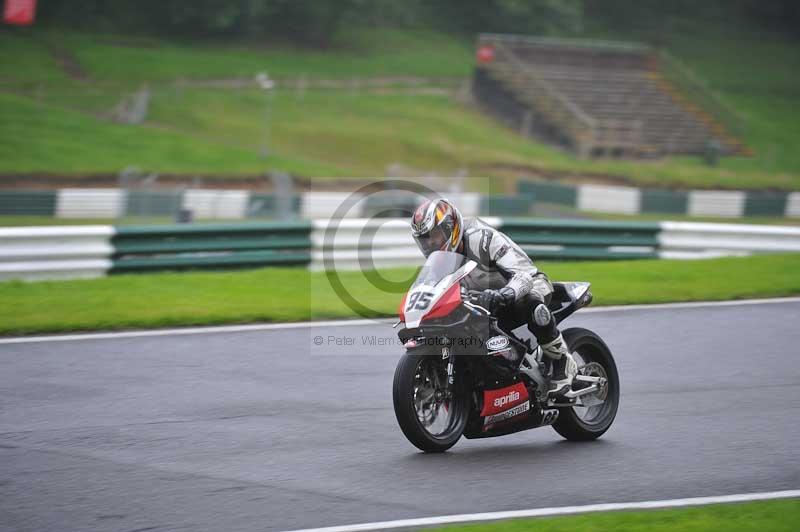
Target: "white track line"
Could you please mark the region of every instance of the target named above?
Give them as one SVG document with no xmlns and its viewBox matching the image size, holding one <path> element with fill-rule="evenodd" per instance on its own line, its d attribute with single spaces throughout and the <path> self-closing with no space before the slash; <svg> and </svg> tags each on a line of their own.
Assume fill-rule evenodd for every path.
<svg viewBox="0 0 800 532">
<path fill-rule="evenodd" d="M 791 303 L 796 303 L 800 302 L 800 297 L 785 297 L 781 298 L 747 299 L 741 300 L 711 301 L 685 302 L 672 303 L 650 304 L 619 305 L 600 307 L 591 307 L 580 310 L 580 314 L 638 310 L 659 310 L 713 307 L 746 306 L 770 304 Z"/>
<path fill-rule="evenodd" d="M 177 328 L 95 333 L 82 333 L 59 335 L 0 338 L 0 345 L 7 344 L 70 341 L 112 339 L 203 334 L 249 332 L 257 331 L 319 327 L 336 327 L 350 325 L 373 325 L 377 323 L 388 323 L 392 320 L 384 319 L 353 319 L 347 320 L 309 322 L 300 322 L 257 324 Z"/>
<path fill-rule="evenodd" d="M 712 504 L 742 502 L 775 499 L 796 498 L 800 497 L 800 490 L 780 491 L 729 495 L 652 501 L 596 504 L 591 505 L 545 508 L 522 510 L 452 515 L 358 524 L 297 530 L 293 532 L 361 532 L 402 528 L 424 527 L 457 523 L 491 521 L 520 518 L 528 518 L 601 512 L 606 511 L 639 510 L 696 506 Z"/>
<path fill-rule="evenodd" d="M 376 323 L 393 323 L 397 319 L 346 319 L 339 320 L 281 323 L 196 327 L 93 333 L 84 333 L 0 338 L 0 345 L 13 344 L 93 340 L 116 339 L 204 334 L 232 333 L 304 328 L 319 328 L 366 325 L 372 325 Z M 800 303 L 800 296 L 784 298 L 699 302 L 612 306 L 581 309 L 580 314 L 626 311 L 649 311 L 694 308 L 741 306 L 790 303 Z"/>
</svg>

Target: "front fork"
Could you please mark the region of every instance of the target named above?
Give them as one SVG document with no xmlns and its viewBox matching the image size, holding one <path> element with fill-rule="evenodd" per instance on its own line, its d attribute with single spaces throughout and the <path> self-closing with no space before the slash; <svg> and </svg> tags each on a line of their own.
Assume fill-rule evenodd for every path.
<svg viewBox="0 0 800 532">
<path fill-rule="evenodd" d="M 447 386 L 446 390 L 449 394 L 451 388 L 454 384 L 454 357 L 449 346 L 442 346 L 442 359 L 447 361 L 446 369 L 447 381 Z"/>
</svg>

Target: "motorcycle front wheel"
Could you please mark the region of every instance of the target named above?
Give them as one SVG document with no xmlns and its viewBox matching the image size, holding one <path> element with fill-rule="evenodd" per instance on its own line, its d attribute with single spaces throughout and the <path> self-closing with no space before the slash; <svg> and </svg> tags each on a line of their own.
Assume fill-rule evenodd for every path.
<svg viewBox="0 0 800 532">
<path fill-rule="evenodd" d="M 461 437 L 466 425 L 469 413 L 468 397 L 456 376 L 454 384 L 448 386 L 446 369 L 447 361 L 436 355 L 407 353 L 399 361 L 395 372 L 393 384 L 393 399 L 395 415 L 402 431 L 409 441 L 422 451 L 432 453 L 445 451 L 454 445 Z"/>
<path fill-rule="evenodd" d="M 607 385 L 598 392 L 584 397 L 583 401 L 587 406 L 566 407 L 560 408 L 560 414 L 553 427 L 561 436 L 572 441 L 583 441 L 596 439 L 606 432 L 614 421 L 618 409 L 620 388 L 617 368 L 611 352 L 603 340 L 592 331 L 581 328 L 571 328 L 563 331 L 563 336 L 579 367 L 579 373 L 589 376 L 606 378 Z"/>
</svg>

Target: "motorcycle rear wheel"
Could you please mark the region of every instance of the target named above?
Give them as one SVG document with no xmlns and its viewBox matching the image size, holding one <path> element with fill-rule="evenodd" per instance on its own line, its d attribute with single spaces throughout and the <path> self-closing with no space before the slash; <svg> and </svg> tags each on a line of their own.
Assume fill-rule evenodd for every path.
<svg viewBox="0 0 800 532">
<path fill-rule="evenodd" d="M 422 451 L 430 453 L 444 452 L 454 445 L 460 439 L 466 426 L 469 413 L 468 397 L 457 379 L 449 388 L 451 393 L 445 394 L 447 388 L 446 361 L 439 355 L 406 353 L 399 361 L 395 372 L 393 384 L 393 399 L 395 415 L 402 431 L 409 441 Z"/>
<path fill-rule="evenodd" d="M 609 429 L 615 418 L 619 404 L 619 377 L 613 356 L 604 341 L 592 331 L 581 328 L 571 328 L 563 331 L 563 337 L 579 365 L 592 370 L 586 373 L 607 378 L 607 387 L 600 394 L 604 399 L 602 404 L 589 407 L 560 407 L 560 414 L 553 427 L 561 436 L 570 441 L 585 441 L 597 439 Z"/>
</svg>

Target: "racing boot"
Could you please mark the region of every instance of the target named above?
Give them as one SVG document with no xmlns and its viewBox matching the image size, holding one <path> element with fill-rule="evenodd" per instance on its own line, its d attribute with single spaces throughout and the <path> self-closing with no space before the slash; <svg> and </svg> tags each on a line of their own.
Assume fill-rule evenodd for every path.
<svg viewBox="0 0 800 532">
<path fill-rule="evenodd" d="M 552 372 L 548 394 L 560 395 L 569 390 L 574 377 L 577 373 L 577 364 L 572 356 L 568 351 L 562 335 L 560 333 L 556 339 L 541 346 L 543 355 L 551 358 Z"/>
</svg>

